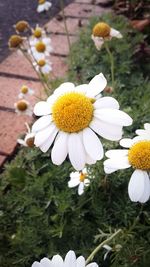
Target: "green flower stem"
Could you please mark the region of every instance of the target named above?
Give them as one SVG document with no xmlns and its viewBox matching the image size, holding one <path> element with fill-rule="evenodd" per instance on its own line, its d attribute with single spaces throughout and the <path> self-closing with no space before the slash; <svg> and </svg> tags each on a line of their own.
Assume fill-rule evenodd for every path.
<svg viewBox="0 0 150 267">
<path fill-rule="evenodd" d="M 114 70 L 114 60 L 113 55 L 110 50 L 108 44 L 106 40 L 104 43 L 104 45 L 106 50 L 108 54 L 110 59 L 111 69 L 111 73 L 112 85 L 114 91 L 115 89 L 115 85 Z"/>
<path fill-rule="evenodd" d="M 108 243 L 115 237 L 123 231 L 120 229 L 117 231 L 101 243 L 97 246 L 89 256 L 86 261 L 86 266 L 92 259 L 93 261 L 93 259 L 96 254 L 104 245 Z"/>
<path fill-rule="evenodd" d="M 63 0 L 60 0 L 61 9 L 63 18 L 64 25 L 67 38 L 68 45 L 69 49 L 69 53 L 71 50 L 71 44 L 70 40 L 69 33 L 66 21 L 64 9 L 64 4 Z M 72 57 L 71 60 L 72 62 Z"/>
</svg>

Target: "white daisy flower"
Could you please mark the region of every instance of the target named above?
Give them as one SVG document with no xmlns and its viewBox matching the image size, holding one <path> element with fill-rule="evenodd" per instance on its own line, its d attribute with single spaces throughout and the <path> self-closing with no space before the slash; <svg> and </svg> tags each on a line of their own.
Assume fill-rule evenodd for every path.
<svg viewBox="0 0 150 267">
<path fill-rule="evenodd" d="M 50 38 L 42 38 L 42 39 L 34 41 L 33 40 L 29 40 L 30 49 L 27 51 L 37 60 L 39 60 L 43 58 L 44 57 L 49 56 L 52 51 L 51 40 Z"/>
<path fill-rule="evenodd" d="M 144 203 L 149 200 L 150 194 L 150 127 L 149 129 L 150 124 L 144 124 L 147 129 L 143 130 L 137 130 L 137 132 L 141 131 L 145 131 L 141 135 L 132 139 L 127 138 L 123 139 L 120 141 L 120 145 L 129 149 L 118 149 L 110 150 L 106 152 L 106 157 L 107 155 L 108 159 L 104 161 L 104 169 L 107 174 L 112 173 L 120 169 L 125 169 L 131 167 L 133 167 L 134 171 L 130 179 L 128 187 L 128 191 L 131 201 Z"/>
<path fill-rule="evenodd" d="M 35 67 L 36 71 L 40 72 L 38 71 L 40 71 L 44 74 L 49 74 L 52 70 L 52 63 L 47 61 L 46 59 L 41 59 L 35 62 L 33 62 L 33 64 Z"/>
<path fill-rule="evenodd" d="M 33 147 L 34 145 L 34 138 L 35 134 L 31 132 L 30 128 L 28 124 L 29 123 L 25 123 L 25 124 L 27 128 L 27 132 L 23 141 L 23 139 L 17 139 L 17 142 L 22 145 L 26 147 Z"/>
<path fill-rule="evenodd" d="M 32 265 L 32 267 L 65 267 L 98 267 L 97 263 L 94 262 L 87 265 L 86 266 L 85 258 L 82 256 L 78 256 L 80 257 L 76 258 L 75 252 L 70 250 L 66 255 L 64 261 L 60 255 L 56 255 L 51 258 L 53 259 L 50 260 L 47 258 L 46 257 L 40 260 L 40 262 L 35 261 Z"/>
<path fill-rule="evenodd" d="M 23 85 L 20 90 L 20 92 L 18 96 L 18 98 L 21 98 L 19 99 L 26 97 L 24 96 L 33 95 L 34 94 L 34 90 L 33 90 L 27 86 L 25 85 Z"/>
<path fill-rule="evenodd" d="M 36 104 L 34 108 L 34 112 L 36 116 L 43 116 L 35 122 L 31 130 L 35 133 L 35 145 L 45 152 L 50 148 L 54 141 L 54 145 L 51 152 L 52 162 L 57 165 L 61 165 L 68 155 L 72 165 L 77 170 L 82 170 L 85 166 L 86 163 L 91 164 L 98 160 L 102 160 L 104 152 L 102 144 L 97 135 L 97 134 L 109 140 L 115 141 L 116 140 L 120 140 L 122 136 L 122 127 L 132 125 L 132 118 L 124 112 L 119 110 L 119 104 L 113 97 L 100 97 L 100 94 L 106 86 L 107 82 L 102 73 L 101 73 L 93 78 L 90 83 L 76 86 L 72 83 L 67 82 L 60 85 L 46 101 L 42 101 Z"/>
<path fill-rule="evenodd" d="M 52 3 L 45 0 L 39 0 L 39 3 L 37 8 L 37 12 L 40 13 L 44 11 L 47 11 L 51 8 L 52 4 Z"/>
<path fill-rule="evenodd" d="M 81 172 L 74 172 L 70 173 L 70 181 L 68 183 L 68 187 L 71 188 L 78 186 L 78 194 L 81 195 L 82 195 L 84 191 L 84 187 L 89 185 L 90 181 L 87 177 L 86 179 L 87 175 L 88 177 L 87 170 L 85 167 Z"/>
<path fill-rule="evenodd" d="M 24 115 L 22 114 L 32 116 L 32 110 L 29 102 L 24 99 L 22 99 L 18 100 L 15 104 L 14 102 L 15 112 L 19 114 L 17 115 Z"/>
<path fill-rule="evenodd" d="M 46 37 L 46 33 L 44 29 L 37 24 L 35 28 L 33 29 L 32 30 L 32 34 L 31 39 L 36 39 L 36 41 L 44 37 Z"/>
<path fill-rule="evenodd" d="M 92 35 L 91 37 L 94 42 L 97 49 L 98 50 L 100 50 L 103 44 L 106 40 L 111 40 L 113 36 L 114 37 L 119 38 L 119 39 L 123 37 L 121 33 L 118 31 L 112 28 L 107 24 L 103 22 L 100 22 L 98 23 L 94 26 Z"/>
</svg>

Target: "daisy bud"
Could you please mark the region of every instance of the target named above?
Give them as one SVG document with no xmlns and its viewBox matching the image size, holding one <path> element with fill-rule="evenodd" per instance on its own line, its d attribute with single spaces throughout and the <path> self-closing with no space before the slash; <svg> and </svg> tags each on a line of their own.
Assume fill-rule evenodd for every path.
<svg viewBox="0 0 150 267">
<path fill-rule="evenodd" d="M 16 25 L 15 24 L 15 28 L 17 32 L 21 33 L 25 31 L 29 28 L 29 25 L 27 21 L 21 20 L 23 21 L 18 21 Z"/>
<path fill-rule="evenodd" d="M 23 38 L 21 36 L 17 35 L 12 35 L 10 38 L 8 43 L 10 48 L 17 48 L 22 44 L 23 40 Z"/>
</svg>

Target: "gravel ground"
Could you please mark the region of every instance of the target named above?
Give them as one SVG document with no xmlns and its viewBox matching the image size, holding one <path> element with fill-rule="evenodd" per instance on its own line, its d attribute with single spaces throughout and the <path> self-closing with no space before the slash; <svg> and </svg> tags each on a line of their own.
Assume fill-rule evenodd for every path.
<svg viewBox="0 0 150 267">
<path fill-rule="evenodd" d="M 21 20 L 26 20 L 33 26 L 37 24 L 38 22 L 41 26 L 57 14 L 60 10 L 60 0 L 51 0 L 52 4 L 52 7 L 48 12 L 44 13 L 37 13 L 36 8 L 37 8 L 38 0 L 0 0 L 0 62 L 5 59 L 5 58 L 9 53 L 8 44 L 8 40 L 10 36 L 14 33 L 14 30 L 12 26 L 18 21 Z M 64 5 L 70 4 L 69 3 L 73 0 L 64 0 Z"/>
</svg>

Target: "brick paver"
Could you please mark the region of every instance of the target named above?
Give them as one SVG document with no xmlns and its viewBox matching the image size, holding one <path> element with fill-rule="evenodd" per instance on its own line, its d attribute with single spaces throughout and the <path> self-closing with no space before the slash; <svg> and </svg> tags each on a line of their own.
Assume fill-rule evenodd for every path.
<svg viewBox="0 0 150 267">
<path fill-rule="evenodd" d="M 42 87 L 35 72 L 34 72 L 32 68 L 25 58 L 17 53 L 18 52 L 14 52 L 6 58 L 0 65 L 0 89 L 1 87 L 0 96 L 0 119 L 1 123 L 0 136 L 0 166 L 6 160 L 6 156 L 12 154 L 16 146 L 16 141 L 19 135 L 20 134 L 26 131 L 25 127 L 24 122 L 31 122 L 31 118 L 28 116 L 18 116 L 14 111 L 14 103 L 17 99 L 18 92 L 20 87 L 25 84 L 34 89 L 36 95 L 40 95 Z M 53 71 L 54 77 L 63 77 L 67 70 L 66 58 L 69 52 L 69 49 L 65 31 L 64 23 L 62 19 L 62 11 L 56 17 L 49 21 L 46 25 L 47 31 L 51 34 L 52 44 L 54 50 L 50 58 L 52 62 L 53 66 Z M 76 0 L 65 8 L 64 12 L 65 12 L 67 27 L 68 25 L 68 31 L 70 35 L 70 41 L 73 42 L 76 40 L 78 32 L 80 28 L 88 23 L 88 18 L 95 15 L 100 15 L 107 10 L 103 8 L 98 4 L 103 0 L 99 0 L 94 1 L 90 0 Z M 32 97 L 29 99 L 33 105 L 36 102 L 36 98 Z"/>
</svg>

